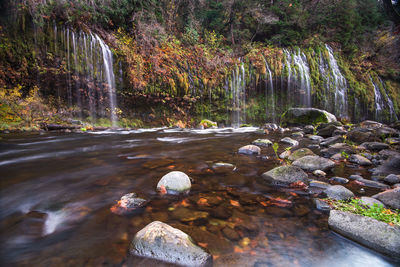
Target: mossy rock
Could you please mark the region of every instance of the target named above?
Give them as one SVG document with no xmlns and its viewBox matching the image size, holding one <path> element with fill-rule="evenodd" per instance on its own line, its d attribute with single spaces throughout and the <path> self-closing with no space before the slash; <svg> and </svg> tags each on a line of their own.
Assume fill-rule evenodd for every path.
<svg viewBox="0 0 400 267">
<path fill-rule="evenodd" d="M 204 119 L 200 122 L 201 123 L 199 124 L 204 126 L 204 128 L 208 128 L 217 127 L 217 123 L 206 119 Z"/>
<path fill-rule="evenodd" d="M 302 148 L 294 151 L 288 158 L 289 160 L 294 161 L 299 159 L 305 156 L 315 156 L 315 153 L 309 149 L 307 148 Z"/>
<path fill-rule="evenodd" d="M 290 126 L 307 125 L 311 124 L 316 125 L 322 123 L 327 123 L 331 122 L 336 121 L 336 117 L 332 114 L 326 111 L 314 108 L 291 108 L 283 114 L 281 118 L 281 122 L 282 126 Z"/>
</svg>

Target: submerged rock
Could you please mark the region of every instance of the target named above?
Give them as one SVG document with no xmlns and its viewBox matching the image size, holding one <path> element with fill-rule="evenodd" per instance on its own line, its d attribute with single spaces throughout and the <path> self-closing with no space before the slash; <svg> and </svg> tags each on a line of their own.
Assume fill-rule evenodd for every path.
<svg viewBox="0 0 400 267">
<path fill-rule="evenodd" d="M 357 242 L 370 248 L 388 255 L 398 257 L 400 256 L 400 227 L 390 225 L 386 223 L 378 221 L 372 218 L 338 210 L 331 210 L 328 221 L 329 227 L 336 232 Z"/>
<path fill-rule="evenodd" d="M 214 163 L 211 168 L 217 173 L 225 173 L 233 171 L 236 169 L 235 165 L 229 163 L 219 162 L 218 163 Z"/>
<path fill-rule="evenodd" d="M 339 185 L 335 185 L 330 187 L 324 191 L 326 193 L 327 197 L 336 200 L 347 200 L 354 197 L 354 194 L 349 190 L 343 186 Z"/>
<path fill-rule="evenodd" d="M 285 126 L 286 125 L 307 125 L 312 124 L 314 125 L 320 123 L 326 123 L 336 121 L 336 117 L 332 114 L 326 111 L 314 108 L 291 108 L 283 114 L 281 120 L 281 124 Z"/>
<path fill-rule="evenodd" d="M 334 162 L 328 159 L 323 158 L 318 156 L 305 156 L 293 162 L 293 166 L 296 166 L 302 168 L 300 169 L 311 171 L 320 170 L 324 171 L 329 169 L 335 166 Z"/>
<path fill-rule="evenodd" d="M 288 144 L 293 147 L 298 146 L 299 144 L 299 142 L 289 137 L 286 137 L 280 140 L 280 141 L 284 143 Z"/>
<path fill-rule="evenodd" d="M 261 149 L 257 146 L 253 145 L 247 145 L 240 148 L 239 148 L 238 152 L 239 154 L 254 155 L 259 155 L 261 153 Z"/>
<path fill-rule="evenodd" d="M 162 192 L 163 188 L 168 192 L 166 193 L 178 193 L 185 192 L 189 191 L 191 187 L 191 183 L 190 179 L 185 173 L 178 171 L 172 171 L 161 178 L 157 185 L 157 190 Z"/>
<path fill-rule="evenodd" d="M 252 144 L 258 146 L 265 146 L 263 147 L 271 146 L 273 143 L 268 139 L 258 139 L 254 141 L 253 140 Z"/>
<path fill-rule="evenodd" d="M 302 149 L 298 149 L 292 152 L 291 155 L 289 155 L 288 159 L 292 161 L 294 161 L 301 158 L 305 156 L 315 155 L 314 152 L 307 148 L 300 148 Z"/>
<path fill-rule="evenodd" d="M 292 183 L 299 181 L 306 183 L 308 182 L 308 175 L 301 169 L 297 167 L 293 166 L 280 166 L 282 167 L 277 167 L 269 171 L 262 174 L 262 178 L 269 184 L 276 185 L 289 185 Z"/>
<path fill-rule="evenodd" d="M 129 193 L 123 196 L 122 196 L 118 203 L 111 208 L 111 211 L 116 214 L 121 215 L 128 214 L 138 209 L 143 207 L 148 202 L 144 199 L 140 198 L 137 197 L 136 193 Z"/>
<path fill-rule="evenodd" d="M 158 221 L 154 221 L 138 232 L 135 236 L 131 244 L 130 253 L 138 256 L 147 257 L 180 265 L 191 266 L 207 266 L 212 264 L 212 256 L 201 248 L 194 244 L 190 236 L 180 230 Z"/>
<path fill-rule="evenodd" d="M 377 194 L 373 196 L 372 197 L 379 200 L 380 201 L 385 204 L 385 205 L 394 209 L 400 209 L 400 188 L 396 188 L 394 189 L 385 191 L 381 193 Z"/>
</svg>

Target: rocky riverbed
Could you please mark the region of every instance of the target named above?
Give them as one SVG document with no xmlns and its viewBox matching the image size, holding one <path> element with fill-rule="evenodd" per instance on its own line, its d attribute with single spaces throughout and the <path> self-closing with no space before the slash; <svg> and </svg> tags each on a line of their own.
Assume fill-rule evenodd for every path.
<svg viewBox="0 0 400 267">
<path fill-rule="evenodd" d="M 1 189 L 1 233 L 4 238 L 1 259 L 5 264 L 17 266 L 36 265 L 56 266 L 71 265 L 153 265 L 170 266 L 171 262 L 188 262 L 220 266 L 319 266 L 327 264 L 337 266 L 351 263 L 355 266 L 370 264 L 377 266 L 393 266 L 397 264 L 394 255 L 377 254 L 335 234 L 329 227 L 328 220 L 329 207 L 319 200 L 328 197 L 335 199 L 348 199 L 354 197 L 371 197 L 382 202 L 389 208 L 398 209 L 398 180 L 400 173 L 399 130 L 370 120 L 354 125 L 343 125 L 334 121 L 317 126 L 300 125 L 283 128 L 268 124 L 260 128 L 248 127 L 236 129 L 226 128 L 204 130 L 172 128 L 77 133 L 1 134 L 0 172 L 4 174 Z M 162 237 L 176 233 L 176 238 L 164 239 L 167 245 L 157 245 L 160 257 L 152 258 L 156 247 L 138 241 L 150 224 L 152 228 L 160 226 Z M 193 250 L 186 250 L 171 244 L 180 238 L 192 246 Z M 174 247 L 177 254 L 167 260 L 161 249 Z M 143 243 L 140 254 L 136 246 Z M 280 141 L 289 137 L 293 142 Z"/>
</svg>

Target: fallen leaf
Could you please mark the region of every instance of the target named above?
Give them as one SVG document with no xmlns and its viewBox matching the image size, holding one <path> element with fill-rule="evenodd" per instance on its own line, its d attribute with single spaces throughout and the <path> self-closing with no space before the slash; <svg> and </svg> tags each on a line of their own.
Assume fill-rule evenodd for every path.
<svg viewBox="0 0 400 267">
<path fill-rule="evenodd" d="M 267 203 L 262 201 L 262 202 L 259 203 L 265 207 L 268 205 Z"/>
<path fill-rule="evenodd" d="M 206 206 L 204 205 L 209 206 L 208 201 L 206 198 L 200 198 L 197 202 L 198 205 L 204 206 Z"/>
<path fill-rule="evenodd" d="M 204 248 L 207 248 L 208 247 L 208 243 L 200 243 L 199 241 L 198 245 Z"/>
<path fill-rule="evenodd" d="M 170 170 L 171 170 L 175 168 L 177 166 L 171 165 L 166 168 Z"/>
<path fill-rule="evenodd" d="M 161 185 L 160 188 L 160 193 L 161 195 L 165 195 L 167 192 L 167 191 L 164 185 Z"/>
<path fill-rule="evenodd" d="M 240 203 L 239 202 L 234 200 L 230 200 L 230 204 L 233 206 L 240 207 Z"/>
<path fill-rule="evenodd" d="M 244 252 L 243 249 L 237 246 L 234 247 L 234 252 L 237 253 L 243 253 Z"/>
</svg>

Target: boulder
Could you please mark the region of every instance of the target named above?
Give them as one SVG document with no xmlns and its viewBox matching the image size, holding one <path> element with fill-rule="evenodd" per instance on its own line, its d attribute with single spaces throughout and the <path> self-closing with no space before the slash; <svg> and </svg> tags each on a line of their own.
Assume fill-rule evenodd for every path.
<svg viewBox="0 0 400 267">
<path fill-rule="evenodd" d="M 161 178 L 157 185 L 157 190 L 159 191 L 166 190 L 168 194 L 169 193 L 175 194 L 176 193 L 186 192 L 190 190 L 191 186 L 191 182 L 189 177 L 184 173 L 179 171 L 172 171 Z"/>
<path fill-rule="evenodd" d="M 273 143 L 268 139 L 258 139 L 252 142 L 253 145 L 267 147 L 272 145 Z"/>
<path fill-rule="evenodd" d="M 391 147 L 387 144 L 379 142 L 365 142 L 360 145 L 361 148 L 364 148 L 368 150 L 376 152 L 386 149 L 390 148 Z"/>
<path fill-rule="evenodd" d="M 385 191 L 378 194 L 371 196 L 376 199 L 377 199 L 383 203 L 387 206 L 394 209 L 400 209 L 400 188 L 396 188 L 394 189 Z"/>
<path fill-rule="evenodd" d="M 355 163 L 362 166 L 368 166 L 372 165 L 371 161 L 368 159 L 362 156 L 357 154 L 354 154 L 349 157 L 349 162 Z"/>
<path fill-rule="evenodd" d="M 353 154 L 355 153 L 355 149 L 352 147 L 344 143 L 337 143 L 335 144 L 334 144 L 325 149 L 323 149 L 320 151 L 322 156 L 330 158 L 332 156 L 338 153 L 340 153 L 344 152 L 347 154 Z"/>
<path fill-rule="evenodd" d="M 200 247 L 194 244 L 190 236 L 178 229 L 172 227 L 167 224 L 158 221 L 154 221 L 138 232 L 136 234 L 131 244 L 130 253 L 134 255 L 151 258 L 166 262 L 187 266 L 208 266 L 212 265 L 212 256 Z"/>
<path fill-rule="evenodd" d="M 306 125 L 303 130 L 305 134 L 311 134 L 313 133 L 315 129 L 313 125 Z"/>
<path fill-rule="evenodd" d="M 400 156 L 393 156 L 384 161 L 382 165 L 374 169 L 373 174 L 375 176 L 386 176 L 390 174 L 400 174 Z"/>
<path fill-rule="evenodd" d="M 369 217 L 353 214 L 353 213 L 335 210 L 331 210 L 328 221 L 329 227 L 336 232 L 361 244 L 380 252 L 391 256 L 400 257 L 400 227 L 392 226 L 388 224 Z"/>
<path fill-rule="evenodd" d="M 296 137 L 294 138 L 298 137 L 302 138 L 304 135 L 304 133 L 300 131 L 298 132 L 296 132 L 292 133 L 292 137 Z"/>
<path fill-rule="evenodd" d="M 323 141 L 325 139 L 321 136 L 315 135 L 311 135 L 307 137 L 311 140 L 312 140 L 313 143 L 319 143 Z"/>
<path fill-rule="evenodd" d="M 335 166 L 334 162 L 328 159 L 317 156 L 306 156 L 294 161 L 292 165 L 295 166 L 299 167 L 304 170 L 311 171 L 320 170 L 324 171 L 329 169 Z"/>
<path fill-rule="evenodd" d="M 344 140 L 345 139 L 341 136 L 333 136 L 335 137 L 331 137 L 327 138 L 320 142 L 320 145 L 323 146 L 327 147 L 328 146 L 338 143 L 342 143 Z"/>
<path fill-rule="evenodd" d="M 328 188 L 324 191 L 326 193 L 327 197 L 336 200 L 347 200 L 354 197 L 354 194 L 349 190 L 343 186 L 339 185 L 335 185 Z"/>
<path fill-rule="evenodd" d="M 307 181 L 308 176 L 303 170 L 297 167 L 293 166 L 280 166 L 282 167 L 277 167 L 269 171 L 262 174 L 262 178 L 269 184 L 274 185 L 281 185 L 286 186 L 291 184 L 292 183 L 299 181 L 306 183 L 309 181 Z"/>
<path fill-rule="evenodd" d="M 361 127 L 357 127 L 353 129 L 347 134 L 347 139 L 353 142 L 359 143 L 368 142 L 379 141 L 379 137 L 378 137 L 371 131 L 367 129 L 359 128 Z"/>
<path fill-rule="evenodd" d="M 238 152 L 239 154 L 254 155 L 259 155 L 261 153 L 261 149 L 257 146 L 253 145 L 247 145 L 240 148 L 239 148 Z"/>
<path fill-rule="evenodd" d="M 343 131 L 345 130 L 341 127 L 340 127 L 333 125 L 329 125 L 324 128 L 318 130 L 318 135 L 322 136 L 323 137 L 328 137 L 332 136 L 334 132 L 338 130 Z"/>
<path fill-rule="evenodd" d="M 336 117 L 332 114 L 326 111 L 314 108 L 291 108 L 283 114 L 281 118 L 281 124 L 285 126 L 288 125 L 307 125 L 312 124 L 314 125 L 320 123 L 326 123 L 336 121 Z"/>
<path fill-rule="evenodd" d="M 280 141 L 284 143 L 288 144 L 293 147 L 298 146 L 299 144 L 299 142 L 290 138 L 291 137 L 286 137 L 280 140 Z"/>
<path fill-rule="evenodd" d="M 305 156 L 310 156 L 308 155 L 315 156 L 314 152 L 307 148 L 302 148 L 294 151 L 288 157 L 289 160 L 294 161 L 301 158 Z"/>
</svg>

